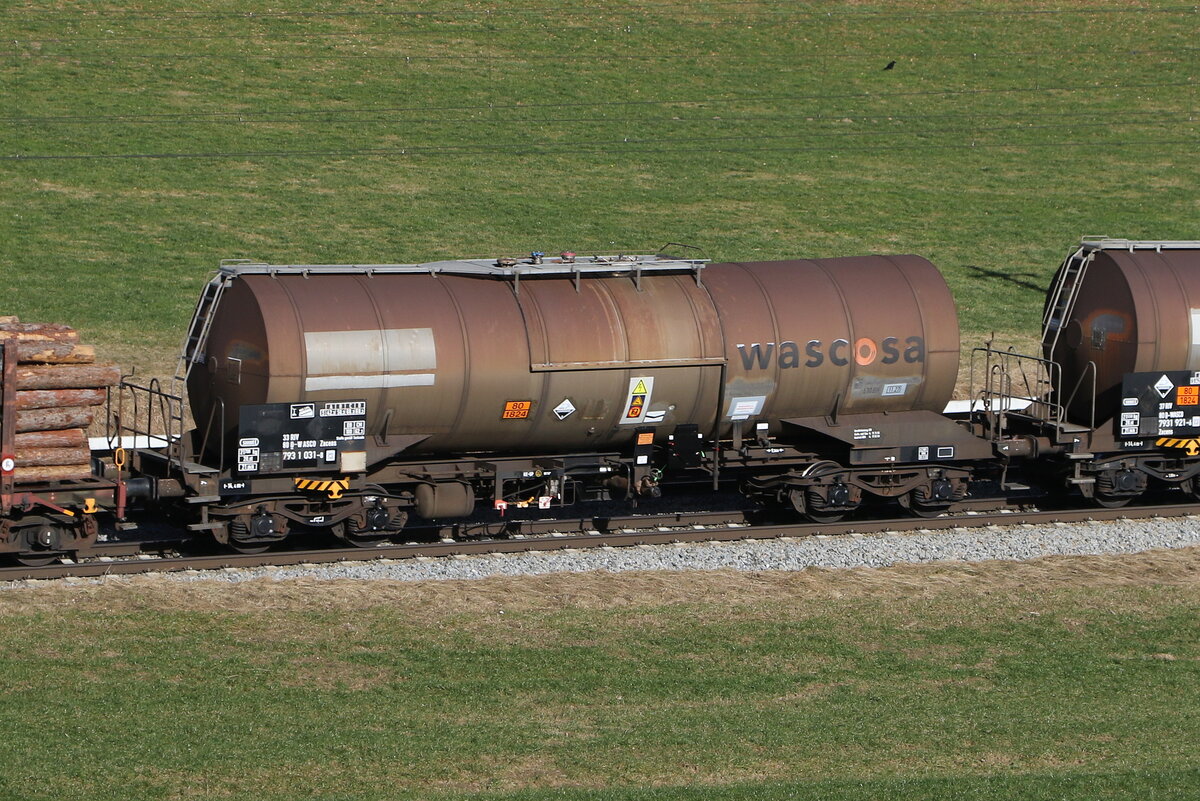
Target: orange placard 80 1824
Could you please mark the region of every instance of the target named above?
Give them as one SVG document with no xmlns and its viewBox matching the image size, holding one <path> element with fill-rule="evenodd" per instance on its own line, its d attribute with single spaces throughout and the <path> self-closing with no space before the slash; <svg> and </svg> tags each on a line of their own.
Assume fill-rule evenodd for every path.
<svg viewBox="0 0 1200 801">
<path fill-rule="evenodd" d="M 502 415 L 502 419 L 524 419 L 528 418 L 532 407 L 532 401 L 506 401 Z"/>
</svg>

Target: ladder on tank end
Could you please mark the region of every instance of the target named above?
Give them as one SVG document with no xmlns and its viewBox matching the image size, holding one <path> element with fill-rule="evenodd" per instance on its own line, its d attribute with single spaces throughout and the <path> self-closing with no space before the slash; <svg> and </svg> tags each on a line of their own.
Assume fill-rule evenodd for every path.
<svg viewBox="0 0 1200 801">
<path fill-rule="evenodd" d="M 1094 248 L 1085 243 L 1065 259 L 1058 272 L 1045 309 L 1042 324 L 1042 335 L 1043 353 L 1049 358 L 1057 345 L 1065 322 L 1068 318 L 1078 296 L 1084 275 L 1096 252 Z"/>
<path fill-rule="evenodd" d="M 206 284 L 196 307 L 185 339 L 182 345 L 179 359 L 170 390 L 173 395 L 182 396 L 193 366 L 204 358 L 203 352 L 211 329 L 213 314 L 223 293 L 235 276 L 234 272 L 225 269 L 226 264 L 223 260 L 221 270 Z"/>
</svg>

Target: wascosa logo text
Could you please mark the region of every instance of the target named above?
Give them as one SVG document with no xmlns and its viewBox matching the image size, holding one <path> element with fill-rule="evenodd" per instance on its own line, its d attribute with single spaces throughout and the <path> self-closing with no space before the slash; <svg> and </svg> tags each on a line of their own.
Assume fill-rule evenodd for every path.
<svg viewBox="0 0 1200 801">
<path fill-rule="evenodd" d="M 827 351 L 822 340 L 816 339 L 809 340 L 802 348 L 797 342 L 736 344 L 745 370 L 766 369 L 775 361 L 780 369 L 796 368 L 801 366 L 813 368 L 820 366 L 827 360 L 835 366 L 848 366 L 852 359 L 858 366 L 869 366 L 877 361 L 882 364 L 893 364 L 902 360 L 907 363 L 919 363 L 925 361 L 925 344 L 922 337 L 910 336 L 901 341 L 898 337 L 887 337 L 878 342 L 870 338 L 864 337 L 857 339 L 852 346 L 849 340 L 839 338 L 829 343 Z"/>
</svg>

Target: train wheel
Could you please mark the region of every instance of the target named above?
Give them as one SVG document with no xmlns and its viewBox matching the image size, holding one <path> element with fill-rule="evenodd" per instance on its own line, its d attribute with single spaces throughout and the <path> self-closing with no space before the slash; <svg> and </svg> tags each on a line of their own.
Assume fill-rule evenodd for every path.
<svg viewBox="0 0 1200 801">
<path fill-rule="evenodd" d="M 62 558 L 67 554 L 59 553 L 31 552 L 21 552 L 13 555 L 13 561 L 18 564 L 25 567 L 41 567 L 49 565 Z"/>
<path fill-rule="evenodd" d="M 839 522 L 858 508 L 861 502 L 861 494 L 859 489 L 845 482 L 846 468 L 832 460 L 822 460 L 808 466 L 799 474 L 805 478 L 832 478 L 832 483 L 824 483 L 792 491 L 790 499 L 793 507 L 811 522 L 827 524 Z"/>
<path fill-rule="evenodd" d="M 830 524 L 842 521 L 846 515 L 845 511 L 837 513 L 831 512 L 823 513 L 812 511 L 808 511 L 804 513 L 804 517 L 812 522 L 820 524 Z"/>
<path fill-rule="evenodd" d="M 231 539 L 228 545 L 230 549 L 240 554 L 249 555 L 261 554 L 269 550 L 273 543 L 255 543 L 238 541 Z"/>
<path fill-rule="evenodd" d="M 408 514 L 402 511 L 390 511 L 384 507 L 378 506 L 354 514 L 334 529 L 335 535 L 350 545 L 357 547 L 374 547 L 379 541 L 392 536 L 401 531 L 407 522 Z"/>
<path fill-rule="evenodd" d="M 914 491 L 905 496 L 906 502 L 903 504 L 911 514 L 918 517 L 928 519 L 936 518 L 949 510 L 949 504 L 934 505 L 925 503 L 921 500 L 913 496 Z"/>
<path fill-rule="evenodd" d="M 929 484 L 918 486 L 900 498 L 901 505 L 919 518 L 935 518 L 949 510 L 953 502 L 965 496 L 966 492 L 965 484 L 957 484 L 953 481 L 945 478 L 934 478 Z"/>
<path fill-rule="evenodd" d="M 22 524 L 11 533 L 25 550 L 13 554 L 13 558 L 16 563 L 28 567 L 40 567 L 48 565 L 68 555 L 62 548 L 65 543 L 74 539 L 72 531 L 56 521 L 45 517 L 22 518 Z"/>
<path fill-rule="evenodd" d="M 355 530 L 354 525 L 350 520 L 331 526 L 330 532 L 341 542 L 352 547 L 365 548 L 375 547 L 388 534 L 384 532 Z"/>
<path fill-rule="evenodd" d="M 857 507 L 857 502 L 853 500 L 851 490 L 847 485 L 839 483 L 824 487 L 793 488 L 788 494 L 789 501 L 796 512 L 809 521 L 824 524 L 838 523 L 851 511 Z"/>
<path fill-rule="evenodd" d="M 1130 469 L 1106 470 L 1096 475 L 1096 488 L 1093 497 L 1093 501 L 1104 508 L 1119 508 L 1129 504 L 1145 490 L 1147 482 L 1144 474 Z"/>
<path fill-rule="evenodd" d="M 276 542 L 283 540 L 287 534 L 287 520 L 279 515 L 272 515 L 264 512 L 260 512 L 252 515 L 248 514 L 240 515 L 229 522 L 229 531 L 228 546 L 236 552 L 249 555 L 264 553 Z"/>
<path fill-rule="evenodd" d="M 1200 480 L 1196 477 L 1192 477 L 1185 480 L 1180 483 L 1180 488 L 1189 499 L 1194 500 L 1200 500 Z"/>
<path fill-rule="evenodd" d="M 1092 499 L 1096 504 L 1104 508 L 1121 508 L 1131 503 L 1136 496 L 1131 495 L 1121 496 L 1115 496 L 1103 494 L 1095 494 Z"/>
</svg>

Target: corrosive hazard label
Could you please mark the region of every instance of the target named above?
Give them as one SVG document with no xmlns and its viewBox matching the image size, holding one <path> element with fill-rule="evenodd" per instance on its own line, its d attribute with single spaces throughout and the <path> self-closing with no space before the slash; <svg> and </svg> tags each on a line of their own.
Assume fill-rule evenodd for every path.
<svg viewBox="0 0 1200 801">
<path fill-rule="evenodd" d="M 621 420 L 621 424 L 642 422 L 645 418 L 652 394 L 654 379 L 650 377 L 635 377 L 630 379 L 627 400 L 624 407 L 624 413 Z"/>
<path fill-rule="evenodd" d="M 532 406 L 532 401 L 507 401 L 502 412 L 502 419 L 528 419 Z"/>
</svg>

